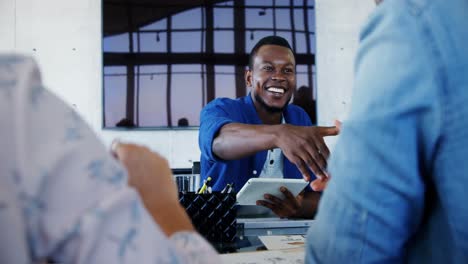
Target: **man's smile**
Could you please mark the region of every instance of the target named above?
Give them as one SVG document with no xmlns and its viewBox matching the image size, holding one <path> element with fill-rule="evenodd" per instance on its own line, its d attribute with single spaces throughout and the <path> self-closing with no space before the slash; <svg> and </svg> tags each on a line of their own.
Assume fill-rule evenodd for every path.
<svg viewBox="0 0 468 264">
<path fill-rule="evenodd" d="M 285 93 L 285 89 L 281 87 L 270 87 L 266 89 L 266 90 L 270 92 L 279 94 L 283 94 Z"/>
</svg>

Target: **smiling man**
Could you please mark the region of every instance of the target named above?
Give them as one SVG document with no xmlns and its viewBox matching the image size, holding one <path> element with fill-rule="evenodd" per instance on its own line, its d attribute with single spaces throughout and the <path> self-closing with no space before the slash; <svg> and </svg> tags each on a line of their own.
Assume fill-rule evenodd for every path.
<svg viewBox="0 0 468 264">
<path fill-rule="evenodd" d="M 261 39 L 250 52 L 249 70 L 245 73 L 246 84 L 251 90 L 247 96 L 237 99 L 219 98 L 209 103 L 202 111 L 199 138 L 200 149 L 202 153 L 201 160 L 202 178 L 210 176 L 214 181 L 213 190 L 221 190 L 227 183 L 233 183 L 238 191 L 251 177 L 303 178 L 311 183 L 311 187 L 316 190 L 322 190 L 325 186 L 327 179 L 326 167 L 329 151 L 323 140 L 324 136 L 336 135 L 339 130 L 335 127 L 313 127 L 307 113 L 297 106 L 289 104 L 296 87 L 295 57 L 289 43 L 281 37 L 271 36 Z M 285 200 L 265 193 L 265 200 L 258 201 L 257 204 L 267 207 L 280 217 L 303 217 L 308 218 L 314 215 L 320 195 L 310 189 L 303 192 L 297 197 L 293 197 L 289 191 L 283 188 Z"/>
</svg>

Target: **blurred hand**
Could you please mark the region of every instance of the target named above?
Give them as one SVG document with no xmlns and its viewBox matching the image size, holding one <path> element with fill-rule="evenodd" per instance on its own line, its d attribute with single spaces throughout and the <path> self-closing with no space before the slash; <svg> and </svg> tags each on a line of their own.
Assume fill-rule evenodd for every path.
<svg viewBox="0 0 468 264">
<path fill-rule="evenodd" d="M 342 127 L 342 122 L 338 120 L 334 120 L 334 124 L 335 126 L 338 130 L 338 132 L 340 132 Z"/>
<path fill-rule="evenodd" d="M 329 175 L 328 177 L 320 179 L 321 178 L 318 178 L 311 182 L 310 185 L 313 190 L 319 192 L 319 191 L 323 191 L 326 187 L 329 181 L 331 176 Z"/>
<path fill-rule="evenodd" d="M 281 149 L 283 153 L 292 163 L 296 165 L 306 181 L 310 181 L 310 175 L 307 169 L 308 167 L 318 178 L 323 179 L 329 176 L 326 171 L 327 162 L 330 152 L 322 137 L 338 135 L 339 131 L 338 127 L 296 126 L 285 124 L 278 132 L 277 146 Z"/>
<path fill-rule="evenodd" d="M 186 230 L 193 230 L 190 220 L 181 205 L 179 204 L 177 188 L 173 178 L 172 172 L 166 159 L 145 147 L 132 144 L 127 144 L 114 142 L 112 146 L 112 151 L 114 155 L 126 168 L 128 172 L 128 184 L 136 189 L 140 195 L 147 209 L 166 234 L 169 235 L 177 231 Z"/>
<path fill-rule="evenodd" d="M 126 168 L 128 172 L 128 184 L 136 189 L 140 194 L 144 200 L 149 199 L 153 200 L 152 203 L 161 202 L 169 202 L 171 203 L 178 202 L 178 195 L 177 188 L 173 179 L 172 172 L 168 165 L 167 160 L 158 154 L 154 153 L 146 147 L 140 146 L 134 144 L 116 143 L 113 146 L 113 152 L 116 157 Z"/>
</svg>

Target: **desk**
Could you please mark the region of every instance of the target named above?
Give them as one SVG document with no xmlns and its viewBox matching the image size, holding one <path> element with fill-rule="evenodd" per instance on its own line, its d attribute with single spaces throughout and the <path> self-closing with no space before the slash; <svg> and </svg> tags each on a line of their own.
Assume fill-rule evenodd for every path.
<svg viewBox="0 0 468 264">
<path fill-rule="evenodd" d="M 259 236 L 280 235 L 305 235 L 312 224 L 314 220 L 306 220 L 302 219 L 294 220 L 276 218 L 237 218 L 237 224 L 236 253 L 222 254 L 223 263 L 278 263 L 304 263 L 305 255 L 305 247 L 285 250 L 267 250 L 259 238 Z"/>
<path fill-rule="evenodd" d="M 314 220 L 298 219 L 297 220 L 283 219 L 275 217 L 270 217 L 266 218 L 237 218 L 237 238 L 236 240 L 238 252 L 253 251 L 263 248 L 263 244 L 258 237 L 260 236 L 279 235 L 305 235 L 312 224 Z"/>
<path fill-rule="evenodd" d="M 227 264 L 285 264 L 300 264 L 305 263 L 305 253 L 304 248 L 300 248 L 292 250 L 281 250 L 265 251 L 249 252 L 239 253 L 223 254 L 221 255 L 222 263 Z"/>
<path fill-rule="evenodd" d="M 265 218 L 237 218 L 237 237 L 250 236 L 275 235 L 305 235 L 312 224 L 314 220 L 306 219 L 296 219 L 292 220 L 288 219 L 283 219 L 275 217 L 269 217 Z"/>
</svg>

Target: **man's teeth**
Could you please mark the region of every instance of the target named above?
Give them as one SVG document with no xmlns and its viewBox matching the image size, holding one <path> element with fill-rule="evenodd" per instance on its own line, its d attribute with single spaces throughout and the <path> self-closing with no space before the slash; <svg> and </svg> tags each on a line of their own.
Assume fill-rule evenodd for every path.
<svg viewBox="0 0 468 264">
<path fill-rule="evenodd" d="M 284 89 L 280 88 L 271 87 L 266 90 L 268 91 L 278 93 L 284 94 L 285 90 L 284 92 Z"/>
</svg>

